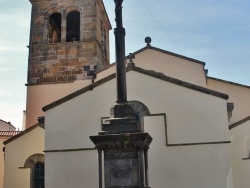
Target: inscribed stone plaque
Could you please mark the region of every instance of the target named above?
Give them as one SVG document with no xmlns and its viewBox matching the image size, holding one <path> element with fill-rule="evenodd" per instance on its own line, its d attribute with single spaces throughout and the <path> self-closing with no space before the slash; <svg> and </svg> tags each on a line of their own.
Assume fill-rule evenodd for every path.
<svg viewBox="0 0 250 188">
<path fill-rule="evenodd" d="M 105 153 L 105 184 L 107 187 L 120 186 L 137 186 L 138 184 L 138 156 L 137 152 L 133 153 L 120 152 L 118 153 Z"/>
</svg>

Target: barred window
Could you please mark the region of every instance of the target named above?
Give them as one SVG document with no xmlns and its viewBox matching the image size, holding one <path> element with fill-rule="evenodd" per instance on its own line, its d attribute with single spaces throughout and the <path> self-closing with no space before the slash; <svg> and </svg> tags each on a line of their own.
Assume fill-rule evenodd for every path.
<svg viewBox="0 0 250 188">
<path fill-rule="evenodd" d="M 34 165 L 33 174 L 33 188 L 44 188 L 44 164 L 39 162 Z"/>
</svg>

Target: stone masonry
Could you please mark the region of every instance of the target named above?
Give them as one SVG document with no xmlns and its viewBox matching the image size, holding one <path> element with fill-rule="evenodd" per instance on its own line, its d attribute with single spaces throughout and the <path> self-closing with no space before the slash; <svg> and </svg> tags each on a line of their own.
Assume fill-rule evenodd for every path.
<svg viewBox="0 0 250 188">
<path fill-rule="evenodd" d="M 103 4 L 102 0 L 29 0 L 32 4 L 32 11 L 30 37 L 29 52 L 28 77 L 28 84 L 41 84 L 52 83 L 71 82 L 75 80 L 85 79 L 89 78 L 84 70 L 86 66 L 96 67 L 97 70 L 103 68 L 109 64 L 109 31 L 111 27 L 108 17 Z M 80 37 L 78 41 L 66 42 L 67 22 L 67 15 L 73 11 L 78 11 L 80 14 Z M 53 43 L 49 38 L 49 22 L 50 16 L 55 13 L 59 13 L 61 16 L 61 31 L 60 42 Z"/>
</svg>

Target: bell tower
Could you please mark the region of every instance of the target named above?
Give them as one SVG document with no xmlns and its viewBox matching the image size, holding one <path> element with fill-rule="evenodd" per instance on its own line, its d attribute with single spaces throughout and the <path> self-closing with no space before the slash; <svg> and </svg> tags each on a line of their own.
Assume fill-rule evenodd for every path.
<svg viewBox="0 0 250 188">
<path fill-rule="evenodd" d="M 32 6 L 29 49 L 28 72 L 27 84 L 26 129 L 36 123 L 37 116 L 43 116 L 41 108 L 50 103 L 85 86 L 91 79 L 95 72 L 103 68 L 109 64 L 109 32 L 111 25 L 102 0 L 30 0 Z"/>
<path fill-rule="evenodd" d="M 29 52 L 28 79 L 28 84 L 54 83 L 72 81 L 82 79 L 84 79 L 90 75 L 84 74 L 87 68 L 83 68 L 89 66 L 91 70 L 97 70 L 102 68 L 109 64 L 109 31 L 111 28 L 102 0 L 30 0 L 32 7 Z"/>
</svg>

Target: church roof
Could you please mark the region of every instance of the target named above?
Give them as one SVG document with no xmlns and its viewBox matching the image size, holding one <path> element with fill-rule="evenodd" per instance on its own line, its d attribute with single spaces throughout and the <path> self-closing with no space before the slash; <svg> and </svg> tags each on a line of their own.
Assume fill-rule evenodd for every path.
<svg viewBox="0 0 250 188">
<path fill-rule="evenodd" d="M 222 82 L 227 83 L 229 84 L 238 86 L 250 89 L 250 86 L 237 83 L 225 80 L 221 79 L 208 76 L 207 78 L 210 79 Z"/>
<path fill-rule="evenodd" d="M 132 66 L 128 66 L 127 68 L 127 72 L 132 71 L 133 71 L 158 79 L 168 82 L 190 89 L 203 93 L 217 97 L 227 100 L 228 99 L 228 95 L 212 90 L 199 86 L 183 81 L 164 75 L 163 73 L 157 72 L 150 70 L 146 70 L 138 67 Z M 87 92 L 92 90 L 97 87 L 115 78 L 116 74 L 114 73 L 90 85 L 83 88 L 54 102 L 44 107 L 43 106 L 43 111 L 46 111 L 51 109 L 80 95 Z"/>
<path fill-rule="evenodd" d="M 205 62 L 201 61 L 188 57 L 178 54 L 168 51 L 158 48 L 154 47 L 150 45 L 149 45 L 145 46 L 145 47 L 138 50 L 133 53 L 135 55 L 140 53 L 148 49 L 154 50 L 162 53 L 177 57 L 183 59 L 196 63 L 200 64 L 204 66 L 205 66 Z M 128 59 L 128 55 L 126 58 Z"/>
<path fill-rule="evenodd" d="M 22 131 L 0 131 L 0 137 L 11 137 L 16 135 L 20 133 Z"/>
<path fill-rule="evenodd" d="M 229 128 L 230 130 L 234 128 L 239 126 L 248 121 L 250 121 L 250 116 L 247 117 L 235 123 L 230 125 Z"/>
</svg>

